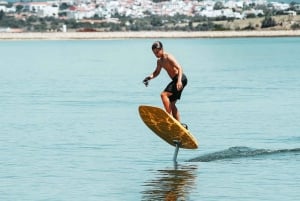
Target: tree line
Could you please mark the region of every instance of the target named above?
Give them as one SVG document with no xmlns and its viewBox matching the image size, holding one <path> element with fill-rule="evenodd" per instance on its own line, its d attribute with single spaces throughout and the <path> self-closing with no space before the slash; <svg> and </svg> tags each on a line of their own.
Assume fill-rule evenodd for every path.
<svg viewBox="0 0 300 201">
<path fill-rule="evenodd" d="M 218 21 L 233 21 L 236 19 L 224 17 L 209 18 L 202 16 L 195 16 L 191 17 L 178 14 L 174 16 L 165 16 L 151 15 L 148 12 L 148 16 L 143 18 L 134 18 L 117 14 L 111 17 L 119 20 L 116 22 L 110 22 L 96 15 L 88 20 L 94 20 L 94 23 L 72 19 L 63 19 L 52 17 L 46 17 L 42 18 L 34 15 L 30 15 L 26 16 L 22 19 L 17 19 L 10 15 L 5 15 L 7 14 L 0 10 L 0 27 L 6 27 L 24 29 L 24 31 L 40 32 L 51 31 L 60 31 L 63 24 L 69 29 L 77 31 L 148 31 L 152 30 L 159 31 L 219 31 L 230 29 L 217 22 Z M 276 13 L 269 11 L 261 22 L 261 28 L 267 28 L 275 26 L 278 24 L 273 17 Z M 300 28 L 299 24 L 295 23 L 292 27 L 294 29 L 298 29 Z M 241 29 L 256 29 L 251 25 L 248 26 Z M 257 17 L 249 15 L 248 18 Z M 63 16 L 64 12 L 59 14 Z"/>
</svg>

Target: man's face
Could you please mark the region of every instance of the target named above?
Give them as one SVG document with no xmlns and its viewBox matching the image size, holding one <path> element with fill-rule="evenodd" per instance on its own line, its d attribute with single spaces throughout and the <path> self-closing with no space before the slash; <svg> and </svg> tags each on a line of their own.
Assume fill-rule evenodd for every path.
<svg viewBox="0 0 300 201">
<path fill-rule="evenodd" d="M 152 50 L 154 54 L 157 58 L 161 58 L 163 55 L 163 49 L 160 48 L 160 49 L 157 48 Z"/>
</svg>

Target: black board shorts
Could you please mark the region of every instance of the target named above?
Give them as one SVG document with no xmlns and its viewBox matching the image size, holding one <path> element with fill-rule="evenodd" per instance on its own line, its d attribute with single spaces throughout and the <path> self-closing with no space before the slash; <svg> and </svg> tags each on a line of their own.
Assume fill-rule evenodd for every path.
<svg viewBox="0 0 300 201">
<path fill-rule="evenodd" d="M 182 81 L 181 79 L 183 87 L 182 89 L 178 91 L 176 86 L 178 78 L 178 75 L 175 76 L 172 80 L 167 86 L 164 91 L 167 92 L 173 93 L 171 94 L 173 95 L 169 96 L 169 100 L 172 102 L 180 99 L 181 97 L 182 92 L 184 88 L 187 84 L 188 81 L 186 76 L 184 75 L 186 74 L 182 74 Z"/>
</svg>

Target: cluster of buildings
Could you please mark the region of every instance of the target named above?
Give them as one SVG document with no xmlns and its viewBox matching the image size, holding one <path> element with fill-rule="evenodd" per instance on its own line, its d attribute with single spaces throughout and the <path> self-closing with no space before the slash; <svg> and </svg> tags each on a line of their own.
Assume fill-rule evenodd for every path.
<svg viewBox="0 0 300 201">
<path fill-rule="evenodd" d="M 52 0 L 54 1 L 34 2 L 14 2 L 12 7 L 7 7 L 8 3 L 4 1 L 0 1 L 0 11 L 7 13 L 13 13 L 18 14 L 26 12 L 29 15 L 35 15 L 39 17 L 64 17 L 68 19 L 74 19 L 78 20 L 86 18 L 91 18 L 96 16 L 103 18 L 110 19 L 117 15 L 126 16 L 130 16 L 134 18 L 142 18 L 151 15 L 164 15 L 173 16 L 177 14 L 189 16 L 222 17 L 241 19 L 245 18 L 249 13 L 253 15 L 264 14 L 262 10 L 255 10 L 253 9 L 244 11 L 243 7 L 255 4 L 256 5 L 266 5 L 270 3 L 265 0 L 205 0 L 201 1 L 193 0 L 172 0 L 155 3 L 151 0 L 124 0 L 120 1 L 116 0 Z M 285 3 L 272 2 L 271 4 L 278 10 L 285 10 L 289 8 L 289 4 Z M 222 8 L 218 9 L 214 9 L 217 2 L 222 4 Z M 61 13 L 65 13 L 62 16 Z"/>
</svg>

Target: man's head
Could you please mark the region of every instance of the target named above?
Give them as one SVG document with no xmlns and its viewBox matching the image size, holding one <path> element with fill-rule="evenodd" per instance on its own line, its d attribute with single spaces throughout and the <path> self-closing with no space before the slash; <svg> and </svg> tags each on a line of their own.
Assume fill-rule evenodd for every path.
<svg viewBox="0 0 300 201">
<path fill-rule="evenodd" d="M 159 41 L 155 41 L 152 46 L 152 50 L 157 49 L 162 49 L 163 47 L 162 43 Z"/>
<path fill-rule="evenodd" d="M 153 43 L 152 46 L 152 50 L 156 57 L 159 58 L 163 56 L 163 46 L 161 42 L 159 41 L 157 41 Z"/>
</svg>

